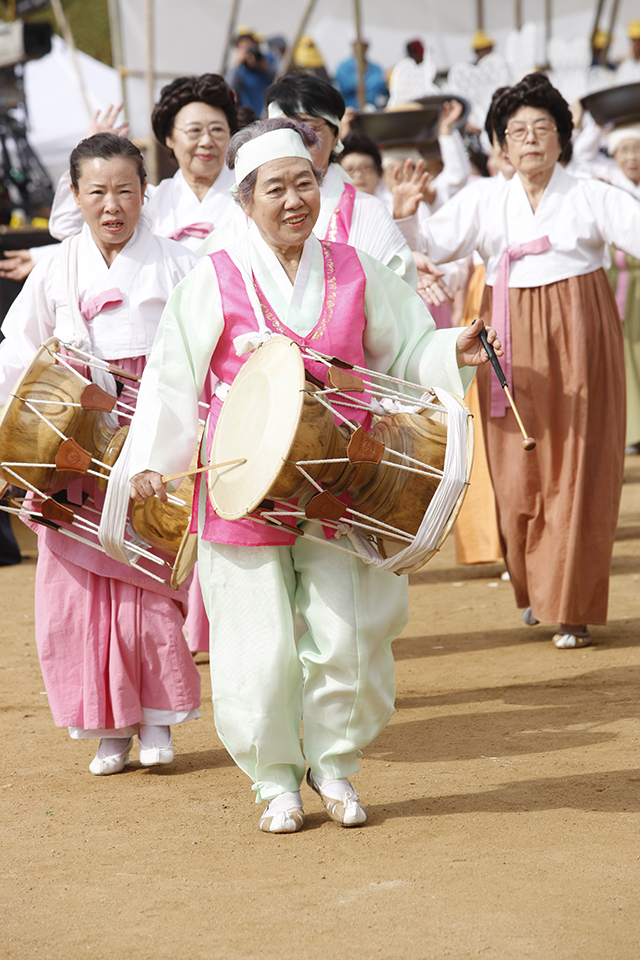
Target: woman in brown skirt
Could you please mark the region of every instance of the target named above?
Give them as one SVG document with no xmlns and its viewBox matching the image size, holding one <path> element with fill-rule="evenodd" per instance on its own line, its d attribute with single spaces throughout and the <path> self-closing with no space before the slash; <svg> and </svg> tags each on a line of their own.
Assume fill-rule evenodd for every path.
<svg viewBox="0 0 640 960">
<path fill-rule="evenodd" d="M 466 188 L 421 226 L 424 249 L 436 263 L 459 258 L 477 248 L 485 263 L 488 276 L 480 314 L 496 328 L 505 348 L 504 368 L 526 429 L 538 440 L 535 452 L 524 452 L 517 423 L 493 374 L 487 369 L 479 371 L 479 389 L 488 460 L 496 497 L 501 544 L 518 604 L 528 625 L 542 621 L 560 624 L 553 641 L 558 648 L 583 647 L 591 642 L 588 625 L 606 623 L 609 573 L 621 491 L 625 434 L 625 383 L 622 329 L 614 297 L 602 265 L 607 243 L 640 258 L 640 204 L 623 192 L 600 181 L 571 178 L 560 165 L 569 148 L 572 122 L 568 105 L 543 74 L 532 74 L 503 92 L 493 106 L 496 135 L 517 172 L 512 180 L 484 179 Z"/>
</svg>

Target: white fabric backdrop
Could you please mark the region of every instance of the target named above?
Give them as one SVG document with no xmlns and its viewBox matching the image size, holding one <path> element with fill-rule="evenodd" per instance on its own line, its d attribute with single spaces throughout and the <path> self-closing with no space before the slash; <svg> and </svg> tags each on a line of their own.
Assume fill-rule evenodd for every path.
<svg viewBox="0 0 640 960">
<path fill-rule="evenodd" d="M 25 66 L 25 94 L 28 107 L 28 138 L 55 183 L 67 167 L 69 154 L 79 140 L 86 136 L 89 118 L 68 47 L 60 37 L 54 35 L 51 53 L 41 59 L 28 62 Z M 101 109 L 121 99 L 121 81 L 117 71 L 79 51 L 77 55 L 92 110 Z"/>
</svg>

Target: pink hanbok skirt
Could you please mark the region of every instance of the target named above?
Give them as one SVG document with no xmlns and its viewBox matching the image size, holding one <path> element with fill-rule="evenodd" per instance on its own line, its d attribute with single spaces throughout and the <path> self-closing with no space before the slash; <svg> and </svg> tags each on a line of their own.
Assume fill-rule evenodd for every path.
<svg viewBox="0 0 640 960">
<path fill-rule="evenodd" d="M 184 608 L 180 601 L 140 586 L 93 572 L 52 551 L 47 544 L 47 535 L 39 537 L 39 556 L 36 573 L 36 638 L 41 667 L 55 725 L 99 729 L 123 728 L 140 722 L 143 708 L 189 712 L 200 705 L 200 676 L 183 636 Z"/>
</svg>

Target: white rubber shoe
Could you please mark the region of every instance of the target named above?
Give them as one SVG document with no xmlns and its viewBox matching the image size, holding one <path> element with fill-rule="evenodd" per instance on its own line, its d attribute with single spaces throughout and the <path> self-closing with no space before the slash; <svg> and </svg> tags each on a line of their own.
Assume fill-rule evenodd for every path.
<svg viewBox="0 0 640 960">
<path fill-rule="evenodd" d="M 361 803 L 355 790 L 348 779 L 328 779 L 316 777 L 309 768 L 306 778 L 308 785 L 319 795 L 330 818 L 344 827 L 355 827 L 364 824 L 367 819 L 367 813 L 365 808 Z"/>
<path fill-rule="evenodd" d="M 560 649 L 572 649 L 585 647 L 591 645 L 592 638 L 588 631 L 585 637 L 583 636 L 566 633 L 562 634 L 558 633 L 553 636 L 553 642 L 556 647 Z"/>
<path fill-rule="evenodd" d="M 99 748 L 96 755 L 89 765 L 90 772 L 95 775 L 104 776 L 120 772 L 130 763 L 129 755 L 133 742 L 133 738 L 126 739 L 116 738 L 106 738 L 100 740 Z"/>
<path fill-rule="evenodd" d="M 303 810 L 301 797 L 299 792 L 287 792 L 275 798 L 268 804 L 259 821 L 259 829 L 264 832 L 277 833 L 294 833 L 302 829 L 305 821 L 305 815 Z"/>
<path fill-rule="evenodd" d="M 138 733 L 139 745 L 139 759 L 141 764 L 147 766 L 166 764 L 172 763 L 174 757 L 174 750 L 172 745 L 171 728 L 167 726 L 157 726 L 140 724 Z"/>
</svg>

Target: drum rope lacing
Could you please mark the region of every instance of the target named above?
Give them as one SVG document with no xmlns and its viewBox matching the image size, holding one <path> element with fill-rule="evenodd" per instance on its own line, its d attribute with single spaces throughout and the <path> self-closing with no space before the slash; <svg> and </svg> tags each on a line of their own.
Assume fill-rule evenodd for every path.
<svg viewBox="0 0 640 960">
<path fill-rule="evenodd" d="M 86 473 L 98 479 L 105 479 L 105 470 L 110 473 L 103 513 L 83 503 L 82 510 L 100 516 L 100 524 L 79 512 L 74 512 L 73 523 L 79 530 L 97 538 L 98 543 L 85 538 L 57 523 L 58 532 L 83 544 L 102 551 L 112 558 L 140 570 L 159 583 L 165 583 L 167 579 L 140 567 L 138 561 L 142 559 L 164 568 L 171 569 L 171 564 L 150 552 L 149 545 L 133 531 L 127 520 L 129 500 L 128 463 L 122 463 L 122 453 L 113 467 L 91 455 L 91 463 L 101 467 L 101 471 L 87 469 Z M 73 366 L 73 359 L 98 371 L 108 371 L 115 388 L 115 380 L 107 363 L 97 358 L 75 343 L 58 341 L 69 353 L 68 358 L 58 350 L 47 347 L 49 353 L 57 362 L 85 385 L 97 382 L 89 379 Z M 64 442 L 70 438 L 36 406 L 82 408 L 82 404 L 69 401 L 21 397 L 13 394 L 13 399 L 22 403 Z M 26 462 L 0 462 L 1 469 L 13 478 L 19 486 L 29 491 L 43 502 L 49 496 L 13 468 L 57 469 L 56 463 Z M 14 513 L 19 516 L 27 511 L 36 523 L 45 519 L 34 501 L 30 501 L 21 508 L 2 507 L 3 512 Z M 118 396 L 114 409 L 115 429 L 119 428 L 119 417 L 132 418 L 135 408 Z M 168 501 L 180 506 L 186 506 L 185 501 L 169 493 Z M 125 385 L 123 390 L 135 397 L 136 391 Z M 108 510 L 109 491 L 115 491 L 116 495 L 111 497 L 112 506 Z M 120 476 L 113 473 L 120 463 Z M 114 513 L 113 503 L 119 512 Z M 122 516 L 123 502 L 125 508 Z"/>
</svg>

